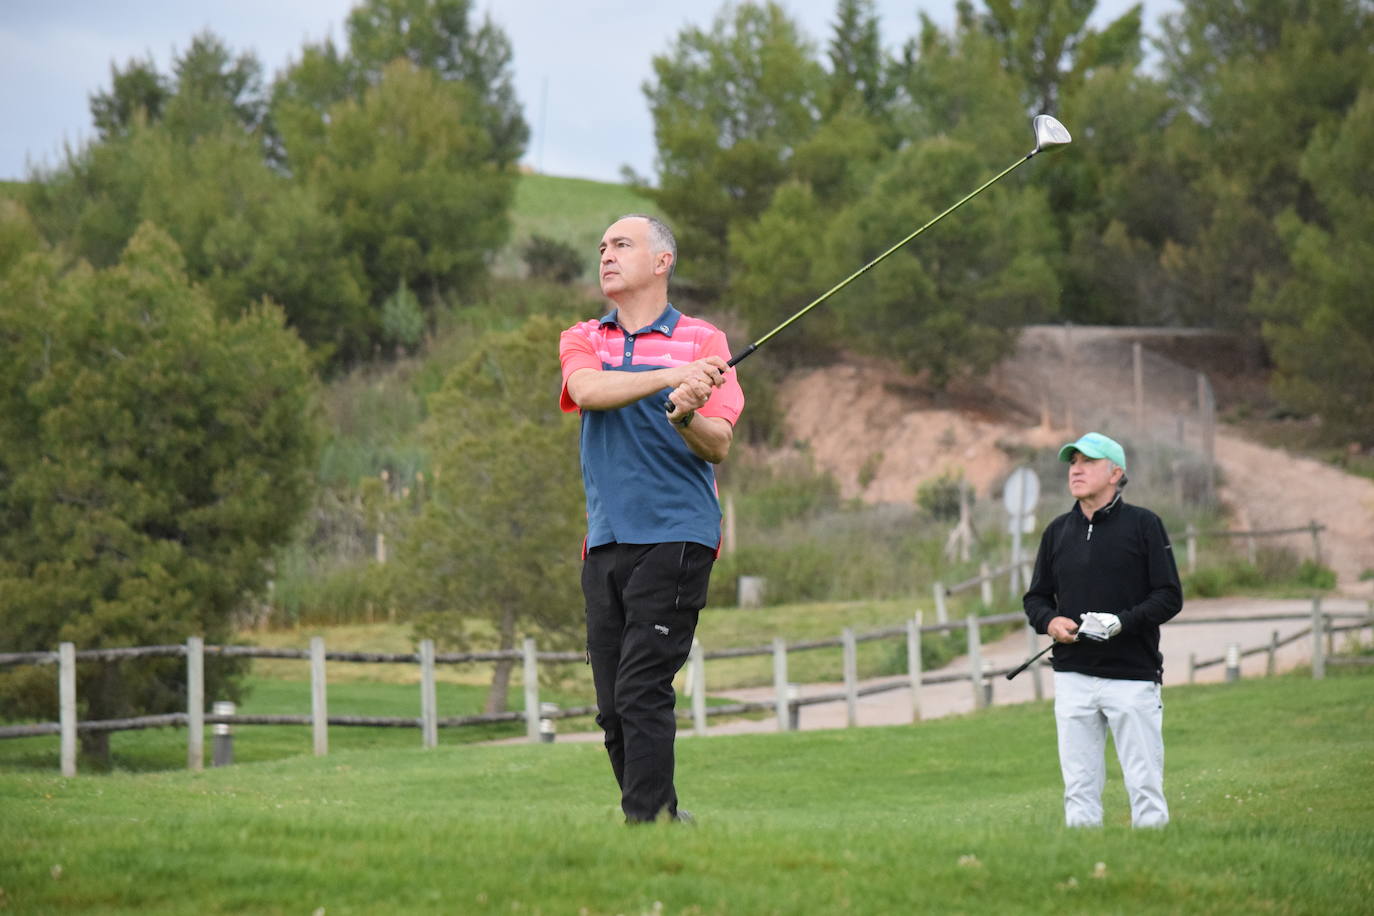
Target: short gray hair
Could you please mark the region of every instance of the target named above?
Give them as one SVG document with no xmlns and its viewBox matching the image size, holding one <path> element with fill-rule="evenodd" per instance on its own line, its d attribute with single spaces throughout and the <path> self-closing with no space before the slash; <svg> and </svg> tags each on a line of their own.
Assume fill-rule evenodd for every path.
<svg viewBox="0 0 1374 916">
<path fill-rule="evenodd" d="M 639 213 L 632 213 L 622 216 L 618 221 L 628 219 L 644 219 L 649 225 L 649 239 L 651 246 L 651 253 L 655 254 L 666 251 L 672 255 L 668 280 L 671 280 L 678 258 L 676 239 L 670 227 L 661 220 L 651 215 Z"/>
</svg>

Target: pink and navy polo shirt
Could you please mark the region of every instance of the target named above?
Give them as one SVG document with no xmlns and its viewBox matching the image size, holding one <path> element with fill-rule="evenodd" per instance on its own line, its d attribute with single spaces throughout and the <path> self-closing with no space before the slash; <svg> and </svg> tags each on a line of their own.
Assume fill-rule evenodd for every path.
<svg viewBox="0 0 1374 916">
<path fill-rule="evenodd" d="M 664 417 L 663 405 L 671 389 L 665 387 L 661 393 L 612 411 L 581 410 L 581 460 L 588 519 L 587 550 L 607 543 L 644 544 L 689 541 L 715 548 L 719 545 L 721 516 L 713 466 L 691 452 L 680 435 Z M 581 322 L 560 334 L 560 349 L 563 383 L 560 404 L 565 413 L 580 410 L 567 392 L 567 378 L 579 369 L 639 372 L 680 366 L 711 355 L 731 358 L 725 334 L 706 321 L 686 316 L 670 305 L 649 325 L 629 333 L 618 324 L 618 309 L 597 320 Z M 715 389 L 698 414 L 737 422 L 745 399 L 734 371 L 729 371 L 725 384 Z"/>
</svg>

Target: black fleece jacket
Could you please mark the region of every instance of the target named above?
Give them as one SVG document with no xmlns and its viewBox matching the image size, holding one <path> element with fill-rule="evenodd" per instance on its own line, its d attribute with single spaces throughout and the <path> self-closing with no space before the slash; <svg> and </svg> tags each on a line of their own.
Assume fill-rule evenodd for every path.
<svg viewBox="0 0 1374 916">
<path fill-rule="evenodd" d="M 1149 510 L 1124 503 L 1120 496 L 1087 519 L 1077 504 L 1049 524 L 1042 535 L 1032 581 L 1022 603 L 1032 628 L 1043 635 L 1053 617 L 1064 616 L 1081 623 L 1082 614 L 1093 611 L 1117 614 L 1123 627 L 1118 635 L 1102 643 L 1084 639 L 1071 644 L 1055 644 L 1052 656 L 1053 669 L 1110 678 L 1162 682 L 1162 655 L 1159 650 L 1159 627 L 1182 609 L 1182 592 L 1172 548 L 1161 519 Z"/>
</svg>

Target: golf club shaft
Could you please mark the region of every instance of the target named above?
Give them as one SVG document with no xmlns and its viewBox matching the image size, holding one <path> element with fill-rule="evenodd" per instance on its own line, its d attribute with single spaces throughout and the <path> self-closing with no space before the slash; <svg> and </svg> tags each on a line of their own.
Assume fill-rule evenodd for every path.
<svg viewBox="0 0 1374 916">
<path fill-rule="evenodd" d="M 1038 149 L 1029 153 L 896 243 L 825 292 L 763 336 L 732 356 L 726 368 L 732 368 L 752 354 L 765 343 L 884 260 L 908 243 L 1031 158 L 1037 154 Z M 665 401 L 664 411 L 672 412 L 673 404 L 669 401 Z"/>
<path fill-rule="evenodd" d="M 1055 646 L 1053 642 L 1027 660 L 1017 668 L 1006 675 L 1006 679 L 1010 680 L 1026 669 L 1033 663 L 1049 651 Z"/>
</svg>

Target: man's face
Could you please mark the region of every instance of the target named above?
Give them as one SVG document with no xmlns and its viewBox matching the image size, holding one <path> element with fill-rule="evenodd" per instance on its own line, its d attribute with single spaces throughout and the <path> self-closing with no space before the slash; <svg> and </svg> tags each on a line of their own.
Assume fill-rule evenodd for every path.
<svg viewBox="0 0 1374 916">
<path fill-rule="evenodd" d="M 1075 499 L 1092 501 L 1113 490 L 1121 470 L 1116 468 L 1106 459 L 1091 458 L 1076 450 L 1072 455 L 1069 465 L 1068 480 L 1070 493 Z"/>
<path fill-rule="evenodd" d="M 641 218 L 626 218 L 615 223 L 606 230 L 599 247 L 599 275 L 603 295 L 613 298 L 619 293 L 634 292 L 653 284 L 666 275 L 670 258 L 667 252 L 653 253 L 649 236 L 649 223 Z"/>
</svg>

